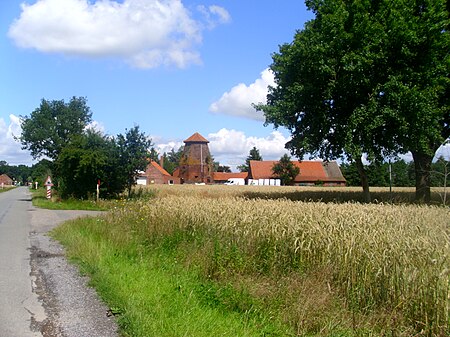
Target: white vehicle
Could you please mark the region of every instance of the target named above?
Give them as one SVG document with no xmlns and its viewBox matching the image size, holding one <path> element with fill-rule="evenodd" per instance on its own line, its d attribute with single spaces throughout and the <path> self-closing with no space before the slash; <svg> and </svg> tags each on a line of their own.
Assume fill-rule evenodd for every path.
<svg viewBox="0 0 450 337">
<path fill-rule="evenodd" d="M 223 184 L 228 185 L 245 185 L 245 179 L 243 178 L 230 178 Z"/>
</svg>

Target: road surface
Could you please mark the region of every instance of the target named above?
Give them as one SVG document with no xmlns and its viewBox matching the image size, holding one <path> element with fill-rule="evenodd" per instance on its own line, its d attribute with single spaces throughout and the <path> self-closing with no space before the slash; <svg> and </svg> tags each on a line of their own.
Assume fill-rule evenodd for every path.
<svg viewBox="0 0 450 337">
<path fill-rule="evenodd" d="M 95 292 L 87 286 L 87 279 L 80 276 L 76 268 L 66 262 L 63 248 L 44 234 L 62 222 L 76 217 L 92 215 L 94 212 L 82 211 L 60 211 L 37 209 L 32 206 L 30 194 L 27 187 L 20 187 L 0 194 L 0 337 L 117 337 L 117 327 L 112 317 L 107 317 L 108 309 L 98 298 Z"/>
</svg>

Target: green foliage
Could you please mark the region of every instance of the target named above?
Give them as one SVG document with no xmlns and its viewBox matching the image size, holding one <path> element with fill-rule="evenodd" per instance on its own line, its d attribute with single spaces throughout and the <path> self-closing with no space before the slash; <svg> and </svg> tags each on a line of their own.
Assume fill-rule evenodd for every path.
<svg viewBox="0 0 450 337">
<path fill-rule="evenodd" d="M 431 182 L 432 186 L 439 186 L 441 187 L 448 186 L 450 178 L 450 164 L 449 160 L 447 160 L 442 156 L 441 155 L 436 162 L 432 164 L 431 178 Z"/>
<path fill-rule="evenodd" d="M 113 207 L 113 204 L 110 202 L 102 200 L 98 201 L 90 200 L 82 200 L 70 198 L 65 200 L 58 200 L 55 197 L 55 192 L 53 192 L 52 199 L 46 199 L 46 188 L 40 188 L 37 190 L 32 189 L 32 200 L 33 206 L 46 209 L 57 210 L 82 210 L 103 211 L 107 210 Z"/>
<path fill-rule="evenodd" d="M 115 314 L 122 334 L 126 336 L 205 336 L 286 336 L 287 327 L 273 323 L 269 316 L 255 310 L 245 311 L 246 308 L 252 307 L 254 300 L 248 293 L 236 290 L 231 285 L 220 285 L 203 279 L 198 275 L 195 267 L 189 268 L 182 264 L 184 241 L 179 239 L 179 233 L 167 233 L 162 240 L 150 240 L 137 233 L 128 232 L 129 228 L 137 225 L 120 217 L 114 223 L 104 218 L 84 219 L 68 223 L 55 229 L 51 234 L 66 246 L 69 256 L 77 262 L 85 273 L 89 273 L 92 284 L 111 308 L 111 312 Z"/>
<path fill-rule="evenodd" d="M 154 161 L 158 162 L 159 160 L 159 155 L 157 151 L 156 151 L 154 147 L 152 147 L 149 152 L 148 158 Z"/>
<path fill-rule="evenodd" d="M 384 156 L 412 151 L 416 164 L 416 187 L 419 200 L 429 188 L 427 173 L 435 150 L 450 136 L 450 80 L 448 76 L 450 69 L 450 18 L 445 0 L 431 1 L 367 1 L 311 0 L 306 2 L 308 8 L 314 12 L 316 18 L 306 23 L 304 29 L 297 32 L 292 43 L 282 45 L 278 53 L 274 53 L 271 68 L 275 76 L 276 86 L 270 89 L 266 105 L 255 106 L 264 112 L 267 124 L 286 127 L 293 137 L 286 145 L 299 159 L 307 152 L 328 160 L 346 155 L 353 161 L 365 153 L 371 159 L 382 160 Z"/>
<path fill-rule="evenodd" d="M 176 168 L 178 168 L 181 157 L 183 153 L 184 147 L 185 146 L 180 146 L 176 152 L 174 148 L 173 147 L 169 153 L 164 153 L 163 157 L 164 157 L 163 167 L 168 173 L 172 175 Z"/>
<path fill-rule="evenodd" d="M 282 185 L 292 185 L 294 182 L 296 176 L 300 173 L 300 169 L 292 163 L 290 156 L 284 154 L 277 163 L 275 163 L 272 169 L 275 176 L 281 180 Z"/>
<path fill-rule="evenodd" d="M 86 134 L 73 137 L 71 142 L 65 146 L 60 154 L 56 163 L 57 170 L 59 174 L 59 182 L 58 187 L 61 197 L 64 199 L 71 197 L 83 199 L 92 198 L 96 195 L 96 186 L 99 179 L 102 185 L 101 192 L 101 197 L 110 197 L 122 192 L 125 186 L 125 182 L 121 177 L 122 171 L 119 163 L 118 150 L 113 140 L 93 130 L 87 130 Z"/>
<path fill-rule="evenodd" d="M 245 164 L 244 164 L 237 166 L 237 169 L 239 169 L 241 173 L 242 172 L 247 172 L 249 171 L 250 163 L 251 160 L 262 161 L 263 159 L 259 151 L 256 147 L 253 147 L 249 152 L 249 154 L 246 159 Z"/>
<path fill-rule="evenodd" d="M 415 176 L 414 163 L 412 162 L 407 163 L 403 160 L 396 160 L 391 163 L 392 186 L 397 187 L 406 187 L 415 186 Z M 385 186 L 389 186 L 389 163 L 384 162 L 382 163 L 371 163 L 370 165 L 366 165 L 365 168 L 368 173 L 369 185 L 382 187 Z M 446 173 L 448 181 L 449 163 L 445 158 L 441 157 L 438 160 L 432 163 L 430 174 L 432 187 L 443 187 L 445 184 L 445 177 Z M 341 170 L 347 181 L 347 186 L 360 186 L 360 180 L 355 163 L 345 163 L 341 165 Z"/>
<path fill-rule="evenodd" d="M 5 161 L 0 161 L 0 175 L 5 174 L 17 182 L 18 182 L 23 185 L 28 182 L 29 178 L 31 174 L 31 168 L 25 165 L 20 165 L 16 166 L 14 165 L 10 165 Z"/>
<path fill-rule="evenodd" d="M 132 186 L 136 184 L 136 180 L 140 171 L 145 171 L 148 164 L 149 150 L 152 146 L 152 142 L 144 133 L 139 131 L 139 126 L 135 126 L 126 132 L 125 135 L 119 134 L 117 137 L 117 142 L 120 169 L 124 180 L 126 183 L 126 187 L 129 195 L 130 195 Z"/>
<path fill-rule="evenodd" d="M 44 184 L 47 177 L 52 175 L 52 171 L 54 171 L 54 163 L 51 161 L 47 159 L 41 159 L 38 163 L 34 164 L 31 168 L 31 182 L 38 182 L 38 186 L 42 187 Z"/>
<path fill-rule="evenodd" d="M 83 134 L 84 130 L 91 120 L 92 114 L 87 104 L 86 98 L 80 97 L 73 97 L 67 104 L 63 100 L 55 101 L 57 100 L 49 101 L 42 99 L 40 106 L 31 113 L 30 117 L 26 116 L 21 116 L 22 122 L 21 121 L 22 132 L 19 139 L 23 145 L 23 149 L 30 150 L 31 154 L 34 158 L 45 156 L 53 160 L 56 160 L 64 147 L 68 144 L 73 136 Z"/>
<path fill-rule="evenodd" d="M 231 173 L 231 169 L 230 167 L 225 165 L 221 165 L 219 164 L 215 170 L 216 172 L 220 172 Z"/>
</svg>

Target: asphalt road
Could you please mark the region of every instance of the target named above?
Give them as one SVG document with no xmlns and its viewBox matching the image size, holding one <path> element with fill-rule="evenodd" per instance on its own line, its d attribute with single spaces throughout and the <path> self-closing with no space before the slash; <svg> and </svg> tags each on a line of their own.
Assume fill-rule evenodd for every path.
<svg viewBox="0 0 450 337">
<path fill-rule="evenodd" d="M 30 194 L 27 187 L 21 187 L 0 194 L 0 337 L 41 337 L 117 337 L 117 326 L 113 317 L 109 317 L 107 307 L 99 299 L 95 291 L 87 286 L 88 279 L 79 275 L 78 270 L 66 261 L 63 248 L 45 234 L 63 221 L 78 217 L 95 215 L 95 212 L 81 211 L 56 211 L 39 209 L 32 207 Z"/>
</svg>

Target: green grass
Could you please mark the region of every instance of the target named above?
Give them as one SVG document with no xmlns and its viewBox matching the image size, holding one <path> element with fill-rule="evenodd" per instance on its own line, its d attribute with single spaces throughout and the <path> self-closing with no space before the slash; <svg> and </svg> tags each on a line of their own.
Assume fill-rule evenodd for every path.
<svg viewBox="0 0 450 337">
<path fill-rule="evenodd" d="M 39 189 L 37 190 L 32 190 L 32 202 L 35 207 L 56 210 L 90 210 L 101 211 L 110 209 L 112 203 L 108 201 L 100 200 L 98 203 L 94 200 L 86 200 L 72 199 L 62 200 L 58 198 L 54 191 L 51 199 L 47 199 L 45 189 Z"/>
<path fill-rule="evenodd" d="M 263 313 L 257 301 L 244 291 L 238 291 L 229 285 L 218 285 L 213 282 L 203 280 L 194 269 L 186 269 L 177 258 L 172 249 L 162 242 L 151 249 L 145 249 L 134 242 L 121 247 L 114 244 L 101 234 L 107 224 L 101 219 L 82 219 L 63 225 L 51 233 L 67 247 L 69 256 L 81 266 L 81 270 L 91 276 L 91 283 L 116 315 L 123 335 L 136 337 L 143 336 L 281 336 L 293 335 L 289 327 L 270 319 L 269 315 Z"/>
<path fill-rule="evenodd" d="M 0 193 L 9 191 L 10 190 L 16 187 L 4 186 L 4 188 L 1 188 L 0 186 Z"/>
</svg>

